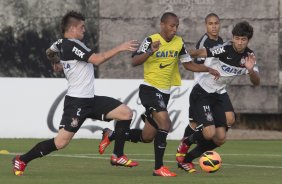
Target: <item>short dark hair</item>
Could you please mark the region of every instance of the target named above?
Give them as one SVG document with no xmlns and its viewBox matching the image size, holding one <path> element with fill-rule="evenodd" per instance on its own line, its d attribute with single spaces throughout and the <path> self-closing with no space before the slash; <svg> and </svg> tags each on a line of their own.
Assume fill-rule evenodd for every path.
<svg viewBox="0 0 282 184">
<path fill-rule="evenodd" d="M 61 30 L 63 34 L 66 32 L 66 31 L 70 26 L 71 25 L 75 22 L 74 21 L 80 20 L 83 21 L 85 20 L 85 18 L 81 13 L 71 10 L 73 11 L 70 11 L 63 16 L 61 23 Z"/>
<path fill-rule="evenodd" d="M 207 23 L 208 18 L 212 17 L 216 17 L 219 21 L 220 20 L 218 15 L 214 13 L 209 13 L 205 18 L 205 23 Z"/>
<path fill-rule="evenodd" d="M 176 14 L 171 12 L 165 12 L 162 16 L 161 18 L 161 22 L 165 22 L 166 21 L 168 17 L 174 17 L 178 18 Z"/>
<path fill-rule="evenodd" d="M 253 35 L 253 28 L 247 21 L 243 21 L 238 23 L 237 23 L 233 29 L 232 32 L 233 36 L 245 36 L 249 39 L 251 39 Z"/>
</svg>

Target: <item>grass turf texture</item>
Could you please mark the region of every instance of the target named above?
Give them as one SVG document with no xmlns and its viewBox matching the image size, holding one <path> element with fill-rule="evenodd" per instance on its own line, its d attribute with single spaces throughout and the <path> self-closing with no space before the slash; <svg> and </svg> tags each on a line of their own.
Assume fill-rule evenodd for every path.
<svg viewBox="0 0 282 184">
<path fill-rule="evenodd" d="M 67 148 L 60 151 L 54 152 L 46 157 L 37 159 L 29 163 L 23 176 L 19 177 L 13 175 L 11 161 L 16 153 L 24 153 L 41 140 L 37 139 L 0 139 L 0 150 L 8 150 L 11 154 L 0 154 L 0 184 L 52 184 L 56 183 L 79 184 L 98 183 L 109 184 L 145 184 L 152 183 L 156 184 L 177 183 L 188 183 L 215 184 L 221 183 L 228 184 L 236 184 L 240 183 L 249 184 L 263 184 L 267 183 L 276 184 L 281 183 L 282 177 L 282 141 L 227 141 L 224 146 L 215 150 L 222 156 L 223 164 L 219 171 L 211 174 L 202 172 L 196 160 L 195 161 L 198 174 L 188 174 L 176 167 L 175 154 L 179 141 L 168 141 L 168 144 L 165 157 L 165 165 L 169 167 L 171 171 L 176 172 L 179 176 L 170 178 L 166 177 L 156 177 L 152 176 L 154 164 L 153 143 L 145 144 L 140 143 L 136 144 L 127 142 L 125 152 L 129 158 L 140 162 L 140 166 L 133 168 L 115 167 L 111 166 L 109 160 L 114 145 L 109 146 L 104 155 L 98 155 L 98 146 L 99 140 L 81 139 L 74 139 Z"/>
</svg>

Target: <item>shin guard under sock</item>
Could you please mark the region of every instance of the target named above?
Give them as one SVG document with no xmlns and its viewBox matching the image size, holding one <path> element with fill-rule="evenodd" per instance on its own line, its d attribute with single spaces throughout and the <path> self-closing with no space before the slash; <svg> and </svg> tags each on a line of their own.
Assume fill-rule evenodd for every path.
<svg viewBox="0 0 282 184">
<path fill-rule="evenodd" d="M 54 151 L 58 149 L 56 148 L 55 144 L 54 139 L 55 138 L 51 139 L 40 142 L 37 144 L 29 151 L 27 153 L 20 156 L 20 160 L 26 163 L 26 164 L 34 159 L 45 156 Z"/>
<path fill-rule="evenodd" d="M 113 153 L 118 157 L 120 157 L 125 153 L 123 153 L 126 137 L 125 133 L 129 131 L 129 127 L 130 127 L 131 120 L 124 120 L 120 121 L 117 121 L 115 127 L 115 140 L 114 149 Z"/>
<path fill-rule="evenodd" d="M 126 139 L 126 141 L 134 142 L 135 143 L 139 142 L 143 142 L 141 133 L 142 135 L 142 130 L 140 129 L 130 129 L 129 131 L 125 133 Z M 111 135 L 110 133 L 109 136 L 109 140 L 111 141 L 115 140 L 115 131 L 112 131 Z"/>
<path fill-rule="evenodd" d="M 184 162 L 187 163 L 187 162 L 191 162 L 196 158 L 200 157 L 204 152 L 208 151 L 213 150 L 219 146 L 217 145 L 211 140 L 203 140 L 201 141 L 200 141 L 196 147 L 186 154 Z"/>
<path fill-rule="evenodd" d="M 184 137 L 187 137 L 193 134 L 195 131 L 193 128 L 192 129 L 189 123 L 186 128 L 184 133 Z"/>
<path fill-rule="evenodd" d="M 200 157 L 202 155 L 203 151 L 199 145 L 197 145 L 197 146 L 187 153 L 184 160 L 184 163 L 190 163 L 196 158 Z"/>
<path fill-rule="evenodd" d="M 140 129 L 130 129 L 129 133 L 127 134 L 126 135 L 126 141 L 134 142 L 135 143 L 139 142 L 143 142 L 142 139 L 142 130 Z"/>
<path fill-rule="evenodd" d="M 160 129 L 158 129 L 154 142 L 155 158 L 155 170 L 156 170 L 163 166 L 163 157 L 165 152 L 166 146 L 166 140 L 168 133 L 168 131 Z"/>
<path fill-rule="evenodd" d="M 204 140 L 203 134 L 202 131 L 197 131 L 195 132 L 186 139 L 184 140 L 185 144 L 187 144 L 188 146 L 192 146 L 191 145 L 201 141 Z"/>
</svg>

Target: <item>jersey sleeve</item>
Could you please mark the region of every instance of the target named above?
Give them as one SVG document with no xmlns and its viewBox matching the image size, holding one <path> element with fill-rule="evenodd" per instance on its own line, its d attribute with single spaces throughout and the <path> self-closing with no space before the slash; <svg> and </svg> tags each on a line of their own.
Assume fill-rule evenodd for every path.
<svg viewBox="0 0 282 184">
<path fill-rule="evenodd" d="M 206 48 L 207 52 L 207 57 L 213 57 L 220 58 L 218 57 L 222 56 L 226 54 L 226 45 L 222 44 L 224 45 L 220 45 L 212 48 Z"/>
<path fill-rule="evenodd" d="M 196 49 L 200 49 L 205 48 L 204 43 L 205 45 L 205 40 L 203 44 L 202 40 L 204 39 L 204 36 L 197 42 L 195 50 Z M 194 58 L 194 62 L 198 64 L 203 64 L 205 62 L 205 58 Z"/>
<path fill-rule="evenodd" d="M 51 45 L 50 49 L 55 52 L 60 52 L 61 49 L 62 39 L 60 39 L 58 40 Z"/>
<path fill-rule="evenodd" d="M 94 52 L 93 50 L 89 48 L 82 42 L 78 40 L 72 40 L 66 47 L 68 48 L 66 48 L 68 52 L 66 52 L 64 53 L 68 59 L 69 60 L 76 60 L 88 62 L 88 61 L 90 57 Z"/>
<path fill-rule="evenodd" d="M 150 52 L 152 41 L 153 40 L 149 37 L 148 37 L 144 39 L 137 51 L 135 51 L 132 55 L 133 58 L 135 55 L 140 55 L 147 52 Z"/>
<path fill-rule="evenodd" d="M 179 58 L 182 64 L 183 63 L 184 63 L 192 61 L 192 59 L 188 52 L 188 51 L 184 42 L 184 40 L 182 46 L 182 47 L 179 54 Z"/>
<path fill-rule="evenodd" d="M 203 64 L 204 63 L 206 58 L 194 58 L 194 62 L 198 64 Z M 201 49 L 202 49 L 206 47 L 202 47 L 200 48 L 199 45 L 195 47 L 197 48 L 195 49 Z"/>
</svg>

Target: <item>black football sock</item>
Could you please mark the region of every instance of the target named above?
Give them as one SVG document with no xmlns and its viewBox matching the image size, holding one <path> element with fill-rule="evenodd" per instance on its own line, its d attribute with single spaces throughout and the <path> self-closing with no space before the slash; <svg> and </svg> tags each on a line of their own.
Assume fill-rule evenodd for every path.
<svg viewBox="0 0 282 184">
<path fill-rule="evenodd" d="M 185 138 L 184 143 L 188 145 L 188 146 L 192 146 L 191 145 L 201 141 L 204 140 L 203 134 L 202 131 L 196 131 L 186 139 Z"/>
<path fill-rule="evenodd" d="M 184 133 L 184 137 L 187 137 L 191 135 L 195 132 L 195 130 L 191 128 L 190 124 L 189 123 L 186 128 Z"/>
<path fill-rule="evenodd" d="M 26 164 L 34 159 L 45 156 L 54 151 L 57 150 L 57 149 L 54 142 L 54 138 L 52 139 L 46 140 L 41 142 L 37 144 L 29 151 L 27 153 L 20 156 L 20 160 L 26 163 Z"/>
<path fill-rule="evenodd" d="M 204 152 L 206 151 L 210 151 L 216 149 L 214 148 L 220 147 L 214 143 L 213 140 L 204 140 L 202 144 L 201 142 L 200 145 L 201 145 Z"/>
<path fill-rule="evenodd" d="M 140 129 L 130 129 L 129 131 L 125 133 L 126 137 L 126 141 L 137 143 L 138 142 L 143 142 L 141 135 L 142 134 L 142 130 Z M 115 131 L 112 131 L 111 135 L 110 133 L 109 136 L 109 140 L 111 141 L 115 140 Z"/>
<path fill-rule="evenodd" d="M 168 131 L 160 129 L 158 129 L 154 142 L 155 158 L 155 170 L 156 170 L 163 166 L 163 157 L 165 152 L 166 146 L 166 140 L 168 133 Z"/>
<path fill-rule="evenodd" d="M 184 160 L 184 163 L 190 163 L 196 158 L 200 157 L 202 154 L 203 153 L 204 153 L 200 146 L 198 144 L 197 146 L 187 153 Z"/>
<path fill-rule="evenodd" d="M 108 137 L 111 143 L 114 139 L 115 141 L 115 131 L 112 131 L 108 136 Z"/>
<path fill-rule="evenodd" d="M 114 149 L 113 153 L 118 157 L 120 157 L 124 155 L 123 150 L 124 150 L 124 146 L 126 138 L 125 132 L 129 132 L 129 128 L 130 126 L 131 120 L 123 120 L 121 121 L 117 121 L 115 127 L 115 140 Z"/>
<path fill-rule="evenodd" d="M 142 139 L 142 130 L 140 129 L 130 129 L 130 130 L 126 135 L 126 141 L 134 142 L 135 143 L 139 142 L 143 142 Z"/>
<path fill-rule="evenodd" d="M 186 154 L 184 162 L 187 163 L 187 162 L 191 162 L 196 158 L 200 157 L 204 152 L 208 151 L 213 150 L 219 146 L 217 145 L 211 140 L 203 140 L 201 141 L 200 141 L 196 147 Z"/>
</svg>

